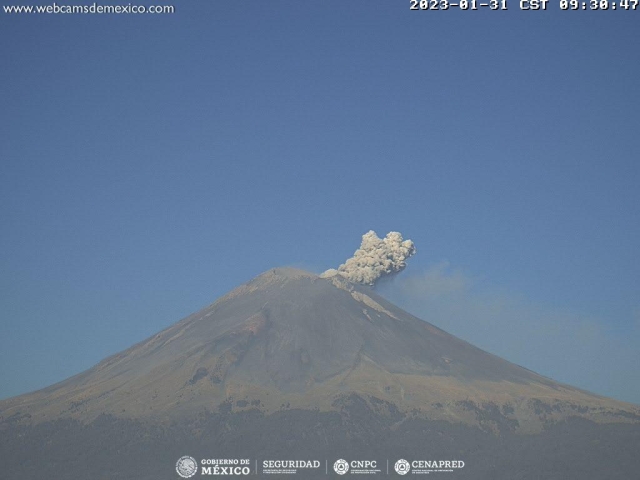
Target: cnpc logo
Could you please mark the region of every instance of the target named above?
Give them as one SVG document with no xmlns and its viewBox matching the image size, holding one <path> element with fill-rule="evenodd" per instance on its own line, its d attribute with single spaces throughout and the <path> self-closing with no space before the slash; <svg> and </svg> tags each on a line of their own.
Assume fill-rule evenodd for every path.
<svg viewBox="0 0 640 480">
<path fill-rule="evenodd" d="M 350 462 L 344 459 L 339 459 L 334 463 L 333 467 L 335 472 L 340 475 L 348 473 L 351 469 L 352 473 L 372 473 L 371 470 L 375 470 L 377 467 L 377 460 L 353 460 Z"/>
<path fill-rule="evenodd" d="M 346 460 L 342 459 L 340 459 L 335 462 L 333 466 L 334 470 L 337 474 L 342 475 L 346 474 L 349 470 L 349 464 Z"/>
</svg>

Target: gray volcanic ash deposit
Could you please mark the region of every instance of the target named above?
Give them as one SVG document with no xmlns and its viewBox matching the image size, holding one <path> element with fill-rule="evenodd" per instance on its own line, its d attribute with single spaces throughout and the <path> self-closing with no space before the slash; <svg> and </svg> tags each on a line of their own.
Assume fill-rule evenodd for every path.
<svg viewBox="0 0 640 480">
<path fill-rule="evenodd" d="M 636 452 L 640 444 L 640 408 L 560 384 L 481 350 L 394 306 L 365 286 L 352 283 L 341 275 L 322 277 L 290 268 L 277 268 L 263 274 L 151 338 L 105 360 L 89 370 L 51 387 L 0 402 L 0 456 L 9 478 L 174 478 L 172 463 L 187 451 L 195 454 L 259 459 L 285 454 L 328 459 L 333 456 L 378 455 L 386 458 L 434 455 L 465 460 L 466 467 L 454 476 L 471 478 L 631 478 L 640 465 Z"/>
</svg>

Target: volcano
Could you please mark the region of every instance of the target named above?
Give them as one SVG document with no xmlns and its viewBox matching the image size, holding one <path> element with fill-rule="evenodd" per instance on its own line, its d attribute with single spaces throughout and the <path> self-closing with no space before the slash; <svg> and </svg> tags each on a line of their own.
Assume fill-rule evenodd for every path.
<svg viewBox="0 0 640 480">
<path fill-rule="evenodd" d="M 171 465 L 187 450 L 205 458 L 213 454 L 257 459 L 268 458 L 279 455 L 330 459 L 346 456 L 461 458 L 467 467 L 450 475 L 463 478 L 631 478 L 640 468 L 637 453 L 640 443 L 640 408 L 559 383 L 485 352 L 398 308 L 367 287 L 349 282 L 339 274 L 325 277 L 290 268 L 276 268 L 235 289 L 207 307 L 129 349 L 108 358 L 87 371 L 45 389 L 0 402 L 0 455 L 9 478 L 178 478 Z"/>
</svg>

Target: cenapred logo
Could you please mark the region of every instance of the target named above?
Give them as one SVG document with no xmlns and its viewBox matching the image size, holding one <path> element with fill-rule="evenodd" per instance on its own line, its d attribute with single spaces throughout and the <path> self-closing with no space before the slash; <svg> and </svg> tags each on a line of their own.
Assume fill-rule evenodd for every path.
<svg viewBox="0 0 640 480">
<path fill-rule="evenodd" d="M 176 470 L 179 476 L 183 478 L 189 478 L 193 476 L 197 473 L 198 467 L 198 463 L 193 457 L 189 456 L 183 456 L 176 462 Z"/>
<path fill-rule="evenodd" d="M 335 462 L 333 467 L 335 472 L 340 475 L 342 475 L 346 474 L 349 470 L 349 464 L 346 460 L 342 459 L 340 459 Z"/>
<path fill-rule="evenodd" d="M 399 475 L 403 475 L 407 474 L 410 470 L 410 465 L 408 461 L 404 459 L 399 459 L 395 464 L 394 466 L 395 470 Z"/>
</svg>

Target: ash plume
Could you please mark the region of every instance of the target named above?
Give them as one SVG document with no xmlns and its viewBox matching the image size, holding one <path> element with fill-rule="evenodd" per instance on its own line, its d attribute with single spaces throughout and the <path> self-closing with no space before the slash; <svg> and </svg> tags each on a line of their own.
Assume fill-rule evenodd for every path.
<svg viewBox="0 0 640 480">
<path fill-rule="evenodd" d="M 411 240 L 404 240 L 400 232 L 389 232 L 384 239 L 379 238 L 375 232 L 371 230 L 362 236 L 360 248 L 355 251 L 354 255 L 336 269 L 327 270 L 322 276 L 329 276 L 340 274 L 352 282 L 373 286 L 382 278 L 402 271 L 406 266 L 406 260 L 417 252 L 415 246 Z"/>
</svg>

